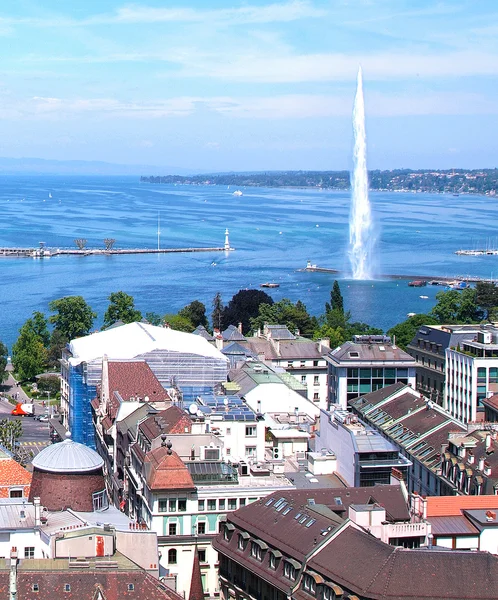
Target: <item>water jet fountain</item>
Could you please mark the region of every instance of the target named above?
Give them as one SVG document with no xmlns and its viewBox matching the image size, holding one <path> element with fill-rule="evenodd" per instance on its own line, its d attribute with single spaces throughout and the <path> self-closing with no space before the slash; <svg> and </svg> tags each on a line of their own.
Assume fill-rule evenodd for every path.
<svg viewBox="0 0 498 600">
<path fill-rule="evenodd" d="M 374 243 L 373 227 L 370 204 L 368 194 L 368 177 L 366 161 L 366 140 L 364 104 L 362 78 L 361 66 L 358 71 L 357 88 L 353 111 L 354 149 L 354 165 L 351 179 L 352 195 L 349 225 L 350 242 L 349 253 L 353 280 L 367 280 L 372 278 L 371 269 L 372 250 Z"/>
</svg>

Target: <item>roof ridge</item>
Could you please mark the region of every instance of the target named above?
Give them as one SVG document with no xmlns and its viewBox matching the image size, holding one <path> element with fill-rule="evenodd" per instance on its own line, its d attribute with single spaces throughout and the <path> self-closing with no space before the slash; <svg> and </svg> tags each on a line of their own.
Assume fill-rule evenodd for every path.
<svg viewBox="0 0 498 600">
<path fill-rule="evenodd" d="M 372 578 L 368 585 L 364 589 L 369 590 L 384 569 L 388 563 L 392 558 L 396 550 L 394 547 L 393 550 L 385 560 L 377 572 Z M 387 582 L 382 594 L 384 598 L 388 583 Z M 388 582 L 389 583 L 392 572 L 392 566 L 389 572 Z"/>
</svg>

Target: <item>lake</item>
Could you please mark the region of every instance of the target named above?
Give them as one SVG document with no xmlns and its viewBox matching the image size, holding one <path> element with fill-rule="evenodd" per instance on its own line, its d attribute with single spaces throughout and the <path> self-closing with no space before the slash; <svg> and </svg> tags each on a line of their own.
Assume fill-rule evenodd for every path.
<svg viewBox="0 0 498 600">
<path fill-rule="evenodd" d="M 235 252 L 184 254 L 101 256 L 61 256 L 48 259 L 0 258 L 1 339 L 10 346 L 16 338 L 19 328 L 35 309 L 48 314 L 48 302 L 66 295 L 82 295 L 98 314 L 97 326 L 101 323 L 110 292 L 122 290 L 134 296 L 136 305 L 142 312 L 173 313 L 195 298 L 205 303 L 210 314 L 213 296 L 220 291 L 226 303 L 239 289 L 257 288 L 265 281 L 280 283 L 279 289 L 266 290 L 276 300 L 286 297 L 294 301 L 301 299 L 312 314 L 322 314 L 334 279 L 332 274 L 301 272 L 308 259 L 317 265 L 341 270 L 340 281 L 346 307 L 355 319 L 385 329 L 405 319 L 408 312 L 427 312 L 434 304 L 439 287 L 409 288 L 404 280 L 351 281 L 348 277 L 347 243 L 348 239 L 349 193 L 301 189 L 242 188 L 243 196 L 233 196 L 233 189 L 217 186 L 181 186 L 140 183 L 137 178 L 123 177 L 39 176 L 3 176 L 0 180 L 1 229 L 0 246 L 37 247 L 40 241 L 53 248 L 75 247 L 74 239 L 85 238 L 89 247 L 104 247 L 103 238 L 116 238 L 116 247 L 157 247 L 158 213 L 161 221 L 161 247 L 222 246 L 226 226 Z M 375 192 L 370 195 L 376 224 L 376 263 L 374 271 L 383 274 L 411 274 L 431 277 L 470 274 L 493 278 L 498 272 L 498 256 L 456 256 L 455 249 L 494 245 L 498 208 L 496 200 L 487 197 Z"/>
</svg>

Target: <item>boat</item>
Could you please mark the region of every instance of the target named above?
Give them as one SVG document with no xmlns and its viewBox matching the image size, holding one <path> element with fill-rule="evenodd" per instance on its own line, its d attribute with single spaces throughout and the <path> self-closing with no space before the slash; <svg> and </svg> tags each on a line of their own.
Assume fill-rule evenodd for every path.
<svg viewBox="0 0 498 600">
<path fill-rule="evenodd" d="M 410 281 L 408 284 L 408 286 L 413 287 L 423 287 L 427 285 L 427 281 L 423 280 L 413 280 L 415 281 Z"/>
<path fill-rule="evenodd" d="M 50 192 L 48 196 L 50 200 L 51 198 L 52 200 L 52 195 Z"/>
<path fill-rule="evenodd" d="M 428 299 L 428 296 L 426 295 L 420 295 L 420 298 L 423 299 Z"/>
<path fill-rule="evenodd" d="M 411 318 L 412 317 L 416 316 L 416 313 L 412 312 L 408 313 L 407 312 L 407 317 Z"/>
<path fill-rule="evenodd" d="M 280 284 L 276 283 L 273 283 L 268 282 L 260 284 L 260 287 L 265 288 L 278 288 Z"/>
<path fill-rule="evenodd" d="M 239 196 L 237 197 L 243 196 L 243 192 L 240 190 L 235 190 L 232 195 L 235 196 Z"/>
</svg>

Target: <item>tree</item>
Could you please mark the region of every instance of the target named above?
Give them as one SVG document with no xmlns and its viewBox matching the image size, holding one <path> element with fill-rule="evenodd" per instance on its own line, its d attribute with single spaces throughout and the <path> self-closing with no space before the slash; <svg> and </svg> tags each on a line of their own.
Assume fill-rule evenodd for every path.
<svg viewBox="0 0 498 600">
<path fill-rule="evenodd" d="M 2 419 L 0 422 L 0 444 L 12 452 L 16 452 L 16 443 L 23 433 L 22 422 L 18 419 Z"/>
<path fill-rule="evenodd" d="M 51 375 L 44 377 L 40 377 L 38 381 L 38 390 L 42 393 L 49 392 L 53 399 L 60 390 L 60 380 L 58 375 Z"/>
<path fill-rule="evenodd" d="M 441 291 L 436 294 L 437 303 L 433 308 L 430 313 L 440 324 L 477 323 L 483 319 L 484 315 L 484 311 L 480 309 L 477 303 L 477 290 L 472 288 L 467 288 L 461 291 L 457 290 Z"/>
<path fill-rule="evenodd" d="M 12 361 L 17 376 L 22 380 L 30 380 L 40 373 L 44 371 L 47 360 L 47 353 L 39 337 L 31 330 L 21 328 L 19 337 L 13 346 Z"/>
<path fill-rule="evenodd" d="M 210 327 L 206 315 L 206 308 L 204 304 L 197 300 L 195 300 L 189 304 L 179 311 L 178 315 L 182 317 L 187 318 L 192 324 L 195 328 L 200 325 L 204 326 L 206 328 Z"/>
<path fill-rule="evenodd" d="M 8 371 L 7 373 L 6 368 L 8 361 L 8 350 L 7 346 L 0 341 L 0 382 L 3 382 L 8 376 Z"/>
<path fill-rule="evenodd" d="M 57 313 L 51 316 L 49 320 L 54 325 L 54 329 L 59 331 L 68 341 L 88 334 L 97 315 L 93 312 L 91 308 L 81 296 L 69 296 L 50 302 L 49 306 L 50 310 Z"/>
<path fill-rule="evenodd" d="M 300 300 L 294 304 L 288 299 L 285 298 L 271 305 L 262 303 L 259 307 L 259 312 L 257 317 L 250 319 L 251 330 L 263 329 L 265 323 L 285 325 L 292 332 L 299 330 L 300 334 L 306 337 L 312 337 L 318 325 L 317 319 L 309 315 L 305 306 Z"/>
<path fill-rule="evenodd" d="M 152 325 L 157 326 L 161 326 L 163 323 L 163 318 L 158 313 L 152 312 L 147 312 L 145 316 L 146 321 Z"/>
<path fill-rule="evenodd" d="M 330 295 L 331 300 L 329 305 L 327 302 L 325 308 L 327 313 L 332 310 L 336 310 L 340 313 L 344 313 L 344 302 L 343 298 L 338 281 L 334 280 L 333 286 Z"/>
<path fill-rule="evenodd" d="M 224 307 L 221 296 L 219 291 L 215 296 L 212 303 L 213 309 L 211 316 L 213 329 L 221 329 L 222 323 L 222 318 Z"/>
<path fill-rule="evenodd" d="M 195 328 L 190 320 L 178 314 L 166 314 L 164 317 L 164 323 L 172 329 L 189 333 L 193 332 Z"/>
<path fill-rule="evenodd" d="M 58 330 L 56 328 L 51 335 L 47 353 L 47 366 L 52 367 L 59 367 L 59 362 L 61 358 L 63 349 L 65 348 L 69 340 Z"/>
<path fill-rule="evenodd" d="M 110 303 L 104 315 L 104 319 L 103 328 L 106 328 L 119 321 L 125 323 L 130 323 L 142 320 L 142 315 L 139 310 L 135 309 L 134 302 L 134 298 L 122 291 L 121 291 L 111 293 L 108 299 Z"/>
<path fill-rule="evenodd" d="M 241 290 L 234 295 L 228 304 L 223 310 L 222 317 L 222 327 L 226 329 L 230 324 L 237 325 L 242 322 L 242 331 L 246 333 L 250 330 L 250 319 L 256 317 L 259 312 L 259 305 L 264 304 L 274 305 L 273 299 L 267 294 L 260 290 Z"/>
<path fill-rule="evenodd" d="M 476 285 L 476 301 L 479 307 L 480 307 L 486 311 L 485 319 L 491 320 L 491 317 L 498 307 L 498 287 L 496 284 L 488 282 L 478 282 Z"/>
<path fill-rule="evenodd" d="M 32 331 L 40 340 L 45 348 L 49 347 L 50 337 L 50 333 L 48 327 L 48 322 L 45 316 L 42 312 L 34 311 L 32 317 L 27 320 L 21 328 Z"/>
<path fill-rule="evenodd" d="M 438 324 L 438 320 L 430 314 L 417 314 L 391 328 L 387 333 L 393 340 L 395 339 L 397 345 L 405 351 L 408 345 L 414 338 L 418 329 L 425 325 L 434 325 Z"/>
</svg>

